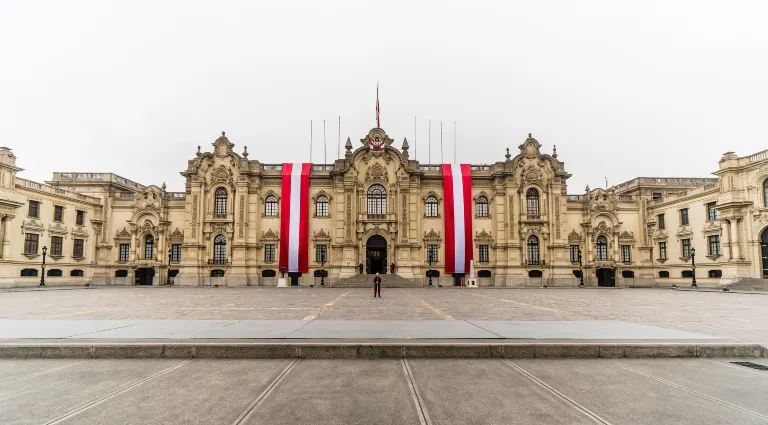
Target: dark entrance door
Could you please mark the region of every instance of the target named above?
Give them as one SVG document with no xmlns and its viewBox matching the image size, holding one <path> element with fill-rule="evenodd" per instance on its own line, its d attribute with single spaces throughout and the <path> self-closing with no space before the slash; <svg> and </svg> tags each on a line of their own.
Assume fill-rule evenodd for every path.
<svg viewBox="0 0 768 425">
<path fill-rule="evenodd" d="M 378 273 L 383 274 L 387 274 L 387 243 L 385 238 L 379 235 L 373 235 L 368 240 L 366 244 L 366 254 L 367 274 L 373 274 Z"/>
<path fill-rule="evenodd" d="M 290 285 L 293 286 L 298 286 L 299 284 L 299 277 L 303 274 L 299 272 L 290 272 L 288 273 L 290 280 Z"/>
<path fill-rule="evenodd" d="M 135 270 L 135 285 L 152 285 L 153 279 L 155 275 L 155 271 L 154 268 L 139 268 Z"/>
<path fill-rule="evenodd" d="M 598 281 L 598 286 L 609 287 L 615 287 L 615 269 L 602 268 L 604 269 L 598 269 L 596 273 Z"/>
<path fill-rule="evenodd" d="M 768 279 L 768 227 L 761 233 L 761 258 L 762 276 L 764 279 Z"/>
</svg>

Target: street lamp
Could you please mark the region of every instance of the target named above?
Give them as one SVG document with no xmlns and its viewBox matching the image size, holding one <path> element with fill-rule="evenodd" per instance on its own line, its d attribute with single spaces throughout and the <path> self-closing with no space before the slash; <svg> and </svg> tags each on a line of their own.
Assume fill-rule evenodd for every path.
<svg viewBox="0 0 768 425">
<path fill-rule="evenodd" d="M 432 264 L 433 260 L 431 255 L 428 255 L 428 262 L 429 266 L 428 275 L 428 286 L 433 286 L 432 281 Z"/>
<path fill-rule="evenodd" d="M 170 278 L 170 274 L 172 255 L 172 248 L 169 248 L 168 253 L 168 265 L 167 276 L 166 285 L 169 286 L 170 286 L 171 283 Z"/>
<path fill-rule="evenodd" d="M 41 270 L 42 268 L 41 278 L 39 286 L 41 287 L 45 287 L 45 270 L 46 258 L 47 248 L 45 245 L 42 249 L 42 265 Z"/>
<path fill-rule="evenodd" d="M 695 269 L 696 269 L 695 262 L 695 248 L 691 248 L 692 271 L 692 283 L 691 287 L 695 289 L 699 288 L 698 287 L 696 282 Z"/>
<path fill-rule="evenodd" d="M 324 286 L 324 279 L 325 273 L 324 268 L 324 264 L 326 260 L 326 257 L 325 252 L 322 252 L 321 255 L 321 286 Z"/>
<path fill-rule="evenodd" d="M 578 257 L 579 261 L 580 281 L 579 287 L 584 287 L 583 269 L 582 264 L 582 254 L 580 246 L 579 245 Z"/>
</svg>

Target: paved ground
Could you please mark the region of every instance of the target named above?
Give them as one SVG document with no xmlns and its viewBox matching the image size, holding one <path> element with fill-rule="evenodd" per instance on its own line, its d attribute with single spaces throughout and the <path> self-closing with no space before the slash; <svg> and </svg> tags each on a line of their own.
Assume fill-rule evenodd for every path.
<svg viewBox="0 0 768 425">
<path fill-rule="evenodd" d="M 166 424 L 473 424 L 649 424 L 743 425 L 768 423 L 768 372 L 730 364 L 728 359 L 706 360 L 481 360 L 169 360 L 0 360 L 0 423 L 6 425 L 29 424 Z M 767 359 L 749 359 L 753 362 L 768 365 Z"/>
<path fill-rule="evenodd" d="M 362 289 L 303 288 L 99 288 L 68 290 L 20 291 L 0 292 L 0 319 L 101 319 L 118 320 L 177 319 L 228 320 L 544 320 L 618 320 L 768 345 L 768 295 L 706 292 L 689 292 L 655 289 L 462 289 L 436 288 L 383 290 L 383 299 L 374 299 L 371 291 Z"/>
</svg>

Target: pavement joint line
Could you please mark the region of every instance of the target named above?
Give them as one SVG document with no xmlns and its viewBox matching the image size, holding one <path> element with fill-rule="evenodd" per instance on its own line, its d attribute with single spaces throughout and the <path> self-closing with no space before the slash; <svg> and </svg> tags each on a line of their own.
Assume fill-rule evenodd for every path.
<svg viewBox="0 0 768 425">
<path fill-rule="evenodd" d="M 315 319 L 326 310 L 331 307 L 339 300 L 344 297 L 352 291 L 348 290 L 334 299 L 325 304 L 324 306 L 314 310 L 307 316 L 301 320 L 308 320 L 310 321 Z"/>
<path fill-rule="evenodd" d="M 78 414 L 111 398 L 129 390 L 157 377 L 165 374 L 181 367 L 190 362 L 192 360 L 187 360 L 165 369 L 130 385 L 96 400 L 86 405 L 65 414 L 53 420 L 46 423 L 45 425 L 53 425 Z"/>
<path fill-rule="evenodd" d="M 262 402 L 282 381 L 285 376 L 291 371 L 299 359 L 297 358 L 290 362 L 286 367 L 259 395 L 233 423 L 233 425 L 238 425 L 243 423 Z"/>
<path fill-rule="evenodd" d="M 409 384 L 409 388 L 416 407 L 421 425 L 432 425 L 432 423 L 417 387 L 416 387 L 414 378 L 407 361 L 405 358 L 401 359 L 403 368 Z"/>
<path fill-rule="evenodd" d="M 498 338 L 503 339 L 509 339 L 511 338 L 506 338 L 503 336 L 484 328 L 480 326 L 475 323 L 468 320 L 461 320 L 480 329 L 484 331 L 497 336 Z"/>
<path fill-rule="evenodd" d="M 694 394 L 707 399 L 741 411 L 757 417 L 764 420 L 768 420 L 768 416 L 720 399 L 700 392 L 676 383 L 663 379 L 651 374 L 644 372 L 638 370 L 618 362 L 611 361 L 611 363 L 623 369 L 627 370 L 656 381 Z"/>
<path fill-rule="evenodd" d="M 21 381 L 27 379 L 39 376 L 53 372 L 73 366 L 79 364 L 83 363 L 87 360 L 80 360 L 82 361 L 75 362 L 50 369 L 11 380 L 2 382 L 0 382 L 0 386 L 2 386 Z"/>
<path fill-rule="evenodd" d="M 596 421 L 605 425 L 611 425 L 611 423 L 564 394 L 534 375 L 529 372 L 515 363 L 507 359 L 500 359 L 504 362 L 520 373 L 552 393 L 570 404 L 586 416 Z"/>
<path fill-rule="evenodd" d="M 408 295 L 415 299 L 420 303 L 426 308 L 439 316 L 444 320 L 456 320 L 456 318 L 425 301 L 413 295 L 409 294 Z"/>
<path fill-rule="evenodd" d="M 143 322 L 137 323 L 120 326 L 112 328 L 96 330 L 97 331 L 88 332 L 80 334 L 69 335 L 62 338 L 63 339 L 73 338 L 77 338 L 86 335 L 108 331 L 139 325 L 144 324 L 149 322 L 145 321 Z"/>
<path fill-rule="evenodd" d="M 560 311 L 556 309 L 552 309 L 544 307 L 536 306 L 530 304 L 509 300 L 501 298 L 496 298 L 478 294 L 470 293 L 469 295 L 503 302 L 508 303 L 524 306 L 531 308 L 540 309 L 548 311 L 557 312 L 559 313 Z"/>
</svg>

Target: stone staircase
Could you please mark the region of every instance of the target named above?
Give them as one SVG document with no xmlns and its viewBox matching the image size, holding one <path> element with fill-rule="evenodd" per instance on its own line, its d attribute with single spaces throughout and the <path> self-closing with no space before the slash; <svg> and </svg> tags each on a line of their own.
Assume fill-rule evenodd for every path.
<svg viewBox="0 0 768 425">
<path fill-rule="evenodd" d="M 385 274 L 380 276 L 382 279 L 382 288 L 416 288 L 424 286 L 419 279 L 410 279 L 402 277 L 396 274 Z M 331 287 L 346 288 L 373 288 L 373 279 L 375 275 L 363 274 L 342 279 L 330 285 Z"/>
<path fill-rule="evenodd" d="M 727 286 L 728 290 L 749 291 L 757 291 L 768 292 L 768 279 L 750 278 L 746 278 L 734 283 Z"/>
</svg>

